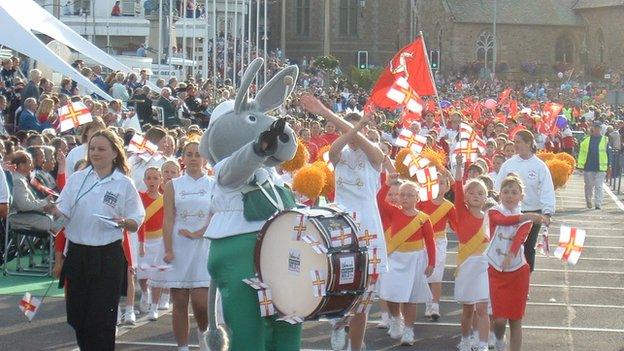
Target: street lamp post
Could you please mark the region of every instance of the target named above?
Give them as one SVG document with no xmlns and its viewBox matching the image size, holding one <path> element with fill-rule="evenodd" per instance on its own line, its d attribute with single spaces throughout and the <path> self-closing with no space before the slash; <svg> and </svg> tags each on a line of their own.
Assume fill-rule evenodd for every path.
<svg viewBox="0 0 624 351">
<path fill-rule="evenodd" d="M 496 33 L 497 11 L 497 0 L 494 0 L 493 25 L 493 52 L 492 69 L 492 73 L 493 77 L 492 78 L 494 77 L 496 73 L 497 51 L 497 38 Z"/>
</svg>

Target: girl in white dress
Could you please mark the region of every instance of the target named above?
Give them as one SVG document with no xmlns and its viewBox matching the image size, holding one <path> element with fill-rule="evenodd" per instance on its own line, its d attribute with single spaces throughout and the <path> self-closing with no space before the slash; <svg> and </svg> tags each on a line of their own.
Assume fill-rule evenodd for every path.
<svg viewBox="0 0 624 351">
<path fill-rule="evenodd" d="M 210 243 L 203 235 L 210 220 L 209 210 L 213 183 L 213 179 L 204 174 L 203 169 L 204 160 L 199 154 L 197 142 L 190 142 L 183 147 L 182 163 L 186 166 L 184 174 L 166 184 L 164 191 L 164 212 L 163 235 L 165 251 L 163 261 L 170 264 L 172 269 L 160 273 L 153 279 L 152 284 L 157 287 L 170 288 L 173 305 L 173 330 L 178 346 L 178 350 L 188 350 L 188 340 L 189 330 L 188 311 L 189 297 L 193 309 L 194 317 L 197 322 L 200 350 L 209 350 L 203 335 L 207 328 L 207 308 L 209 280 L 207 265 Z"/>
</svg>

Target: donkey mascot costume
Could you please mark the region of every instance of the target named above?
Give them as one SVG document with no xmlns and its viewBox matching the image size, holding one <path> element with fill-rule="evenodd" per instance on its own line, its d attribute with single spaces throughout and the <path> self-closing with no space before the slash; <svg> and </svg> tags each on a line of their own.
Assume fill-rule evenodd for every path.
<svg viewBox="0 0 624 351">
<path fill-rule="evenodd" d="M 251 62 L 242 79 L 235 101 L 225 101 L 216 107 L 200 143 L 200 152 L 214 168 L 216 182 L 211 206 L 212 218 L 206 233 L 211 242 L 208 267 L 212 280 L 211 289 L 218 288 L 222 299 L 224 320 L 231 333 L 230 349 L 235 351 L 300 350 L 301 324 L 294 325 L 276 320 L 276 316 L 261 318 L 257 292 L 241 280 L 254 276 L 254 253 L 258 232 L 269 218 L 275 213 L 274 200 L 288 208 L 295 207 L 292 193 L 283 184 L 274 167 L 293 158 L 298 147 L 295 132 L 282 120 L 265 114 L 282 105 L 294 88 L 298 73 L 297 66 L 286 67 L 274 76 L 257 94 L 254 100 L 249 100 L 249 87 L 263 64 L 263 60 L 258 58 Z M 279 194 L 280 199 L 267 199 L 266 193 Z"/>
</svg>

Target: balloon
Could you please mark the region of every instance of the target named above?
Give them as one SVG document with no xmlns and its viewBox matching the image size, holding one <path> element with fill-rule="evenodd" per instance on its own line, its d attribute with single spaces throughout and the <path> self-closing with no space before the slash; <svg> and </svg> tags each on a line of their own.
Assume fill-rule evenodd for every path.
<svg viewBox="0 0 624 351">
<path fill-rule="evenodd" d="M 450 101 L 446 100 L 441 100 L 440 103 L 440 107 L 444 109 L 447 108 L 451 107 L 452 105 L 452 103 Z"/>
<path fill-rule="evenodd" d="M 493 99 L 487 99 L 484 104 L 485 107 L 492 110 L 496 108 L 497 104 L 497 102 Z"/>
<path fill-rule="evenodd" d="M 562 79 L 564 76 L 563 72 L 558 72 L 557 77 L 560 79 Z"/>
<path fill-rule="evenodd" d="M 568 122 L 567 118 L 563 115 L 559 115 L 557 118 L 556 122 L 556 126 L 560 129 L 565 129 L 568 124 Z"/>
</svg>

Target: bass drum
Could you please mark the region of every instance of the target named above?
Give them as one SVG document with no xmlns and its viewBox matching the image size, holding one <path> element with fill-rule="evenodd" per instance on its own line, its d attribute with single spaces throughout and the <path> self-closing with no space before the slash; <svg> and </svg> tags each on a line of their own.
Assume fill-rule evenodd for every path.
<svg viewBox="0 0 624 351">
<path fill-rule="evenodd" d="M 296 316 L 309 320 L 315 320 L 323 316 L 331 318 L 342 317 L 353 308 L 368 285 L 368 261 L 367 248 L 358 246 L 358 228 L 352 219 L 346 214 L 331 208 L 306 208 L 283 211 L 268 221 L 261 230 L 256 246 L 255 259 L 255 269 L 261 280 L 270 286 L 274 307 L 281 316 Z"/>
</svg>

